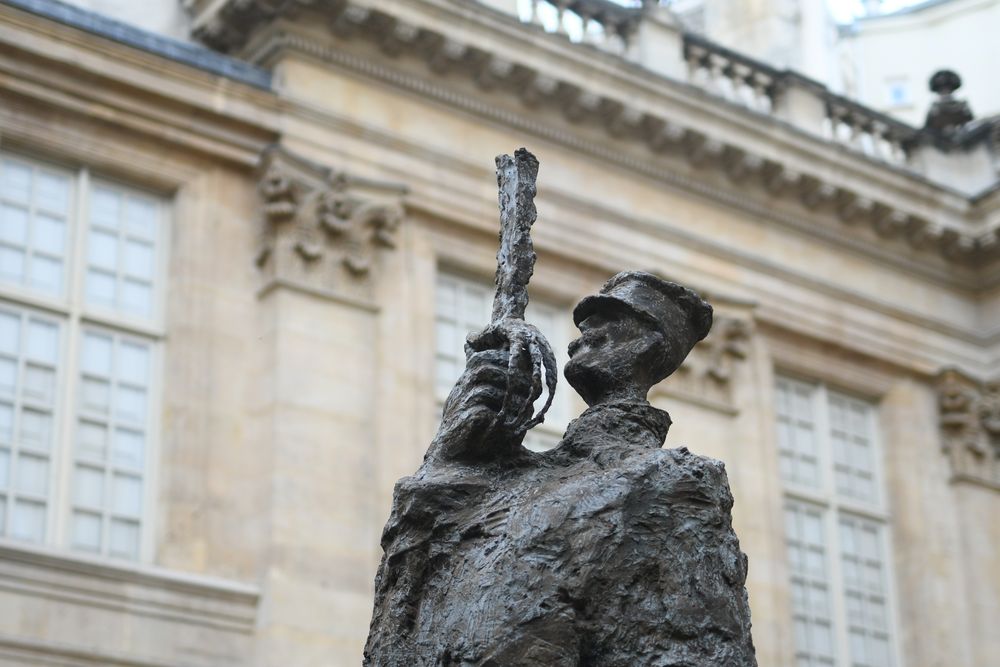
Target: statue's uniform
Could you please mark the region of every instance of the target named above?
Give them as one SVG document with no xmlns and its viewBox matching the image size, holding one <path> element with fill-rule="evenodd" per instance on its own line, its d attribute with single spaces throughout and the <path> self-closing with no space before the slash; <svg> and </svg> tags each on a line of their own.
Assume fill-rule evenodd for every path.
<svg viewBox="0 0 1000 667">
<path fill-rule="evenodd" d="M 543 454 L 524 452 L 495 470 L 429 462 L 415 475 L 398 482 L 392 514 L 383 536 L 384 557 L 376 582 L 376 606 L 364 664 L 374 667 L 446 666 L 631 667 L 751 667 L 756 665 L 749 629 L 750 614 L 745 591 L 746 561 L 731 526 L 732 500 L 723 463 L 681 450 L 660 449 L 671 421 L 666 413 L 639 401 L 593 406 L 571 424 L 559 447 Z"/>
</svg>

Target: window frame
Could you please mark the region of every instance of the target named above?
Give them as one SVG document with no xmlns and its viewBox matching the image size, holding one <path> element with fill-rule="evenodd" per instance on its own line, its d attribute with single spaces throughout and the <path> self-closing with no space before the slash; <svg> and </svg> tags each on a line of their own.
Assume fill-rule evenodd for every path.
<svg viewBox="0 0 1000 667">
<path fill-rule="evenodd" d="M 170 193 L 119 178 L 82 164 L 61 161 L 26 150 L 3 148 L 0 156 L 61 172 L 70 177 L 71 189 L 67 213 L 63 279 L 61 295 L 46 294 L 28 286 L 0 281 L 0 303 L 25 313 L 39 315 L 60 322 L 59 363 L 53 414 L 53 433 L 48 502 L 43 538 L 40 544 L 6 536 L 0 538 L 8 546 L 45 544 L 69 553 L 123 562 L 149 563 L 154 555 L 157 524 L 156 498 L 159 482 L 157 463 L 160 450 L 166 334 L 165 329 L 171 230 L 175 203 Z M 79 417 L 78 412 L 81 342 L 86 329 L 112 332 L 117 335 L 142 341 L 149 346 L 150 358 L 144 457 L 142 468 L 143 486 L 139 518 L 140 536 L 135 559 L 109 555 L 106 543 L 98 554 L 72 547 L 70 519 L 72 512 L 75 425 Z M 113 309 L 87 303 L 85 292 L 88 235 L 90 231 L 90 195 L 95 185 L 104 184 L 154 198 L 158 203 L 154 249 L 150 315 L 146 317 L 123 314 Z"/>
<path fill-rule="evenodd" d="M 892 544 L 892 514 L 885 482 L 885 466 L 878 399 L 839 385 L 778 367 L 774 372 L 773 388 L 777 397 L 778 382 L 786 381 L 812 388 L 811 407 L 815 422 L 819 484 L 815 489 L 787 480 L 779 469 L 777 477 L 781 485 L 782 519 L 789 504 L 817 509 L 821 512 L 823 536 L 827 549 L 828 587 L 829 592 L 835 667 L 851 667 L 850 636 L 842 561 L 843 557 L 840 522 L 842 516 L 873 522 L 880 526 L 878 547 L 882 555 L 886 605 L 886 630 L 889 634 L 890 664 L 894 667 L 905 667 L 900 640 L 900 625 L 898 621 L 898 600 Z M 866 404 L 872 454 L 872 471 L 876 497 L 871 503 L 844 497 L 837 491 L 835 454 L 830 426 L 830 393 Z M 777 435 L 778 411 L 775 403 L 774 414 L 776 459 L 780 460 L 780 446 Z M 782 533 L 787 555 L 788 528 L 783 528 Z M 798 649 L 793 636 L 792 655 L 794 659 Z M 789 586 L 793 574 L 789 565 Z M 791 617 L 794 624 L 794 610 Z"/>
</svg>

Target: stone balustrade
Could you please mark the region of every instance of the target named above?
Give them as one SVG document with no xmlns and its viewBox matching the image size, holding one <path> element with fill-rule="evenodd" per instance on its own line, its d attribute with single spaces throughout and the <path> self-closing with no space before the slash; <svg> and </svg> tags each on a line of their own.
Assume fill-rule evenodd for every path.
<svg viewBox="0 0 1000 667">
<path fill-rule="evenodd" d="M 685 34 L 683 42 L 683 57 L 687 66 L 688 82 L 727 99 L 732 102 L 763 113 L 769 113 L 773 110 L 776 87 L 782 73 L 762 62 L 725 48 L 697 35 Z"/>
<path fill-rule="evenodd" d="M 646 3 L 638 7 L 627 7 L 608 0 L 520 0 L 516 4 L 520 19 L 539 26 L 548 32 L 565 35 L 571 41 L 585 43 L 616 54 L 663 74 L 680 74 L 679 78 L 729 102 L 763 114 L 777 116 L 804 131 L 842 145 L 875 159 L 901 166 L 908 164 L 908 150 L 918 131 L 904 123 L 830 91 L 823 85 L 791 71 L 777 69 L 763 62 L 719 45 L 697 34 L 685 32 L 675 22 L 672 27 L 679 33 L 680 52 L 664 54 L 663 48 L 652 48 L 643 41 L 669 39 L 662 27 L 670 25 L 670 20 L 663 21 L 665 10 Z M 645 23 L 658 20 L 661 30 L 645 30 Z M 674 67 L 664 61 L 671 57 L 682 60 L 680 66 Z M 646 56 L 656 52 L 656 62 Z"/>
<path fill-rule="evenodd" d="M 642 18 L 642 8 L 629 7 L 607 0 L 517 0 L 517 10 L 522 20 L 539 26 L 546 31 L 563 35 L 572 41 L 587 43 L 615 53 L 625 54 L 634 40 L 638 26 Z"/>
</svg>

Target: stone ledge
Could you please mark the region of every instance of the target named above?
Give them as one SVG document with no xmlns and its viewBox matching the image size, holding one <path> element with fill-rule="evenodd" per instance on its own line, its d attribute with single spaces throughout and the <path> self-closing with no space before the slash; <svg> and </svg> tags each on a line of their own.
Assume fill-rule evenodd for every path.
<svg viewBox="0 0 1000 667">
<path fill-rule="evenodd" d="M 124 655 L 107 653 L 46 641 L 24 640 L 0 635 L 0 666 L 8 664 L 13 665 L 29 664 L 56 667 L 79 667 L 84 666 L 107 667 L 172 667 L 172 663 L 148 660 Z"/>
<path fill-rule="evenodd" d="M 235 80 L 261 89 L 270 90 L 272 81 L 271 73 L 240 60 L 222 55 L 202 46 L 183 42 L 137 28 L 88 10 L 53 0 L 2 0 L 4 4 L 76 28 L 227 78 Z"/>
<path fill-rule="evenodd" d="M 100 664 L 152 666 L 171 664 L 212 665 L 239 665 L 250 655 L 261 591 L 254 586 L 212 577 L 182 573 L 155 567 L 69 553 L 0 539 L 0 604 L 6 611 L 0 617 L 0 665 L 7 658 L 16 656 L 47 664 Z M 49 619 L 44 623 L 32 623 L 36 618 Z"/>
</svg>

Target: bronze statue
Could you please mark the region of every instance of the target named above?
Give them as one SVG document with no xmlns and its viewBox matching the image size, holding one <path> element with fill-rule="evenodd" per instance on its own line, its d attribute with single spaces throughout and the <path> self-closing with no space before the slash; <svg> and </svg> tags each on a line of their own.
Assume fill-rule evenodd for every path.
<svg viewBox="0 0 1000 667">
<path fill-rule="evenodd" d="M 397 482 L 392 512 L 381 539 L 384 555 L 376 580 L 376 599 L 363 664 L 375 667 L 429 666 L 536 667 L 755 667 L 745 582 L 747 563 L 730 524 L 732 503 L 723 463 L 679 449 L 662 449 L 671 418 L 645 400 L 649 388 L 672 373 L 711 328 L 712 308 L 693 291 L 644 272 L 623 272 L 611 278 L 598 294 L 582 299 L 572 314 L 582 336 L 570 345 L 565 377 L 589 405 L 553 450 L 536 454 L 520 446 L 526 431 L 544 417 L 531 411 L 545 384 L 552 398 L 555 362 L 543 335 L 523 320 L 534 256 L 528 234 L 536 215 L 532 200 L 537 161 L 523 149 L 497 159 L 502 223 L 493 323 L 466 343 L 467 367 L 446 401 L 441 426 L 418 472 Z"/>
</svg>

